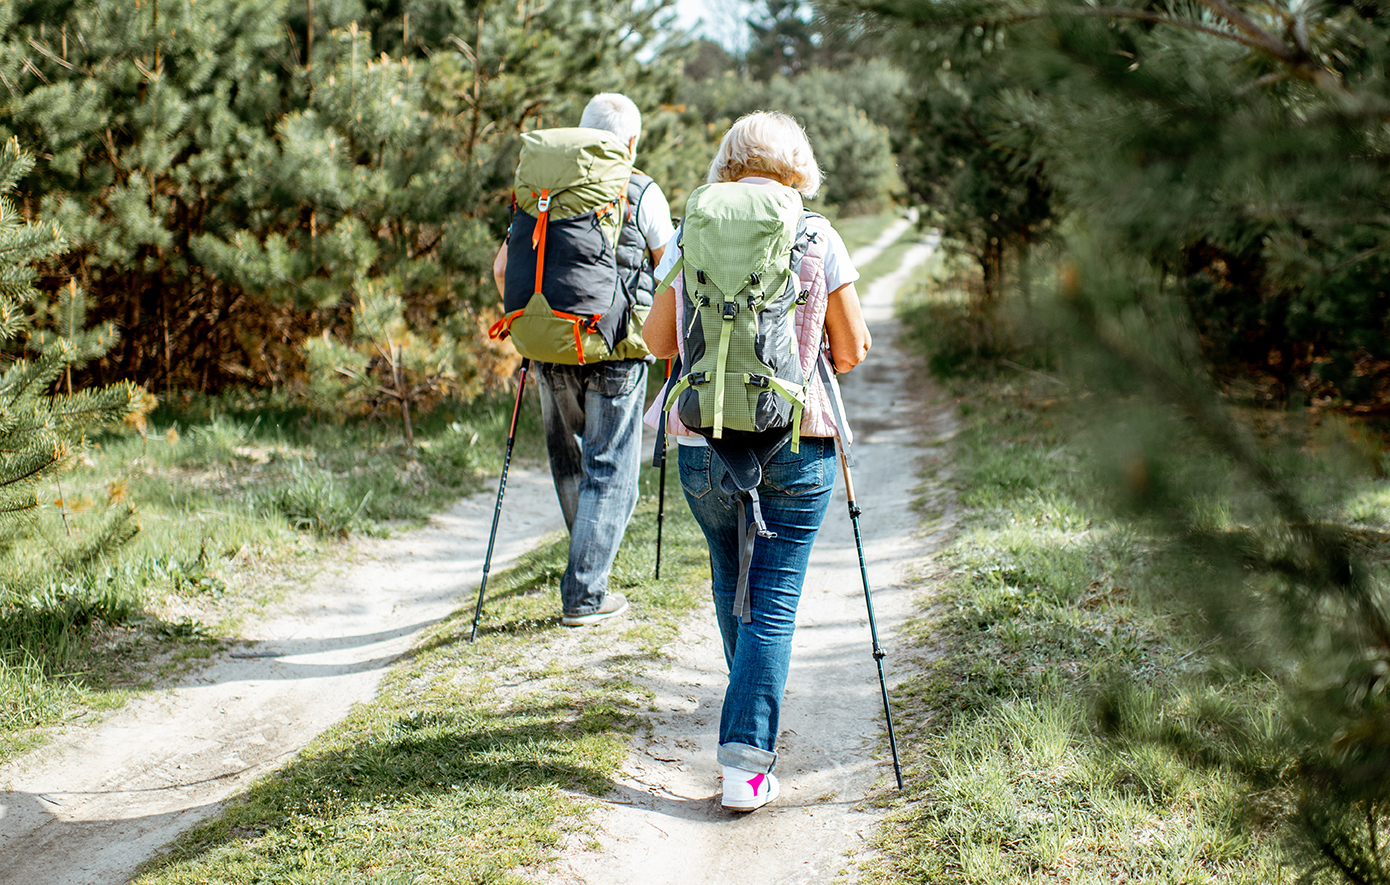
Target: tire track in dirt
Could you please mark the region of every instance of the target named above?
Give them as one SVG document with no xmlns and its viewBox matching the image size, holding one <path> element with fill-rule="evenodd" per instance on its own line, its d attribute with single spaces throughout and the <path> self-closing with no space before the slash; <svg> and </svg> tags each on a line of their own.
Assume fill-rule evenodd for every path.
<svg viewBox="0 0 1390 885">
<path fill-rule="evenodd" d="M 126 881 L 135 868 L 182 832 L 218 810 L 222 802 L 289 759 L 318 734 L 343 718 L 355 703 L 371 701 L 388 666 L 415 643 L 423 630 L 455 611 L 477 588 L 495 503 L 495 489 L 466 499 L 422 529 L 385 541 L 363 540 L 280 612 L 246 628 L 246 642 L 173 688 L 137 697 L 101 724 L 57 734 L 48 745 L 0 769 L 0 885 L 106 885 Z M 512 465 L 493 566 L 497 572 L 564 523 L 548 475 Z"/>
<path fill-rule="evenodd" d="M 743 885 L 751 879 L 766 885 L 832 881 L 862 852 L 881 813 L 864 800 L 894 786 L 857 556 L 841 480 L 829 511 L 815 545 L 801 604 L 778 750 L 782 798 L 752 814 L 736 815 L 720 808 L 719 768 L 715 758 L 720 707 L 727 677 L 712 609 L 708 603 L 689 621 L 672 651 L 674 664 L 644 680 L 655 696 L 650 735 L 637 739 L 612 794 L 603 798 L 592 828 L 573 836 L 561 859 L 535 878 L 547 885 Z M 923 492 L 916 480 L 923 462 L 942 458 L 940 444 L 954 429 L 954 412 L 937 394 L 917 359 L 897 347 L 893 297 L 936 248 L 940 238 L 931 233 L 908 250 L 898 270 L 873 282 L 861 296 L 875 345 L 868 361 L 842 379 L 849 419 L 856 431 L 854 479 L 876 616 L 891 686 L 901 662 L 894 657 L 894 633 L 919 604 L 910 580 L 951 528 L 950 497 L 934 486 L 925 492 L 946 515 L 925 531 L 911 505 Z M 906 229 L 907 221 L 853 256 L 864 265 Z"/>
</svg>

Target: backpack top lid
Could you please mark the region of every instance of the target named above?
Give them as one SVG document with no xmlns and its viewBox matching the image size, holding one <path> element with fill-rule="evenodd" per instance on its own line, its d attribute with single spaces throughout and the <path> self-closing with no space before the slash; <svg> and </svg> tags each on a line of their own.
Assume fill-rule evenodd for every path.
<svg viewBox="0 0 1390 885">
<path fill-rule="evenodd" d="M 550 217 L 560 219 L 577 216 L 623 197 L 633 166 L 633 157 L 616 136 L 604 130 L 577 127 L 537 130 L 523 133 L 520 157 L 515 175 L 514 188 L 517 206 L 532 216 L 539 215 L 538 203 L 541 192 L 547 189 L 551 192 Z"/>
<path fill-rule="evenodd" d="M 749 273 L 757 272 L 763 278 L 768 291 L 776 291 L 773 281 L 776 275 L 789 273 L 789 259 L 802 211 L 802 197 L 796 190 L 778 183 L 756 184 L 740 182 L 721 182 L 698 187 L 688 198 L 680 245 L 686 272 L 703 271 L 719 290 L 727 295 L 736 294 L 748 284 Z"/>
</svg>

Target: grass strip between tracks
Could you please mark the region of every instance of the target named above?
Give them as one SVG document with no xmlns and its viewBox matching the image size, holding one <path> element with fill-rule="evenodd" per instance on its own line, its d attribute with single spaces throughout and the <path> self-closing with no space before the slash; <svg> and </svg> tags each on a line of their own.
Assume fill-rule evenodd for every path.
<svg viewBox="0 0 1390 885">
<path fill-rule="evenodd" d="M 668 479 L 661 582 L 654 581 L 655 478 L 649 469 L 643 478 L 644 492 L 611 576 L 613 588 L 628 595 L 633 607 L 625 617 L 574 631 L 558 626 L 558 582 L 565 566 L 567 538 L 554 536 L 508 571 L 493 574 L 478 642 L 468 644 L 471 602 L 435 629 L 387 675 L 377 699 L 316 739 L 298 757 L 233 801 L 223 815 L 194 829 L 134 881 L 142 885 L 186 883 L 332 883 L 518 882 L 516 869 L 545 861 L 567 830 L 583 826 L 585 797 L 606 792 L 649 701 L 636 679 L 645 669 L 662 666 L 678 622 L 703 598 L 709 560 L 699 532 L 671 475 Z"/>
</svg>

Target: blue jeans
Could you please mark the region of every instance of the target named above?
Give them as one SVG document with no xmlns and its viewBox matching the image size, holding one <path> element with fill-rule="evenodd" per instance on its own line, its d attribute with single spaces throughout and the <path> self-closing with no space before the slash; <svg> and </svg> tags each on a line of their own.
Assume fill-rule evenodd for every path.
<svg viewBox="0 0 1390 885">
<path fill-rule="evenodd" d="M 570 537 L 568 564 L 561 580 L 561 598 L 564 615 L 576 616 L 590 614 L 601 608 L 607 588 L 609 573 L 637 500 L 641 450 L 641 423 L 646 385 L 647 364 L 640 360 L 622 360 L 575 366 L 538 362 L 538 380 L 551 472 Z"/>
<path fill-rule="evenodd" d="M 769 462 L 758 490 L 764 521 L 777 538 L 756 538 L 748 581 L 753 623 L 744 624 L 731 612 L 739 575 L 739 503 L 720 489 L 724 466 L 708 447 L 680 446 L 678 460 L 681 483 L 688 503 L 707 540 L 710 551 L 714 603 L 730 676 L 721 714 L 718 762 L 756 772 L 769 772 L 775 764 L 780 707 L 789 668 L 796 612 L 813 542 L 825 515 L 834 483 L 836 458 L 833 439 L 801 438 L 799 453 L 792 453 L 788 443 Z M 745 507 L 745 521 L 751 523 L 751 507 Z"/>
</svg>

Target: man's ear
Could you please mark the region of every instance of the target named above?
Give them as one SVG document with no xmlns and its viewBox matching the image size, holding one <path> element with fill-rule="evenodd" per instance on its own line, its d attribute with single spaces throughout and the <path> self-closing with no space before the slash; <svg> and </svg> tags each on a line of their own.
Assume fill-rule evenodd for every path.
<svg viewBox="0 0 1390 885">
<path fill-rule="evenodd" d="M 633 136 L 628 143 L 629 154 L 635 158 L 635 148 L 640 136 Z"/>
</svg>

